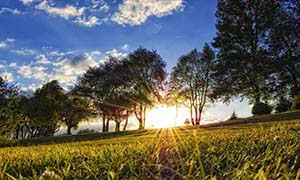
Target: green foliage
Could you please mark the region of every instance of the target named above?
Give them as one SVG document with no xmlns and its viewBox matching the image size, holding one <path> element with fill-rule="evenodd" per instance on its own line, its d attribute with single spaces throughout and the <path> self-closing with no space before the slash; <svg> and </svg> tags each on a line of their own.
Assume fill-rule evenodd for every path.
<svg viewBox="0 0 300 180">
<path fill-rule="evenodd" d="M 31 125 L 34 130 L 31 134 L 32 137 L 49 136 L 53 136 L 56 131 L 58 130 L 59 126 L 59 122 L 62 118 L 62 102 L 64 98 L 64 91 L 57 81 L 54 80 L 45 84 L 39 89 L 35 92 L 34 96 L 30 99 L 30 103 L 28 105 L 28 115 L 31 120 Z"/>
<path fill-rule="evenodd" d="M 299 69 L 300 63 L 299 59 L 300 57 L 300 35 L 300 6 L 298 1 L 284 0 L 276 0 L 278 4 L 277 8 L 275 13 L 273 26 L 270 33 L 268 40 L 269 51 L 273 58 L 273 64 L 276 65 L 277 75 L 276 73 L 277 81 L 274 85 L 278 91 L 283 91 L 287 93 L 291 96 L 300 96 L 300 67 Z"/>
<path fill-rule="evenodd" d="M 140 125 L 140 129 L 144 128 L 145 124 L 147 108 L 152 107 L 160 98 L 160 90 L 162 90 L 163 82 L 166 78 L 165 63 L 156 51 L 151 51 L 143 48 L 139 48 L 131 53 L 125 58 L 121 60 L 111 57 L 105 63 L 105 64 L 98 67 L 92 67 L 88 70 L 86 72 L 77 84 L 76 90 L 79 94 L 89 98 L 94 102 L 95 109 L 103 116 L 103 131 L 108 131 L 108 127 L 109 120 L 114 120 L 118 124 L 129 116 L 128 112 L 135 112 L 135 113 Z"/>
<path fill-rule="evenodd" d="M 15 139 L 11 140 L 6 137 L 2 136 L 0 136 L 0 147 L 6 147 L 13 146 L 17 145 L 19 141 L 17 140 L 13 140 Z"/>
<path fill-rule="evenodd" d="M 183 127 L 170 130 L 153 130 L 137 131 L 126 134 L 122 133 L 115 135 L 110 133 L 99 135 L 102 140 L 76 142 L 52 145 L 6 148 L 0 149 L 0 179 L 6 179 L 23 177 L 23 179 L 37 179 L 42 176 L 55 175 L 63 179 L 171 179 L 170 177 L 177 179 L 279 179 L 295 179 L 299 176 L 300 121 L 290 121 L 262 124 L 258 127 L 254 126 L 228 126 L 224 128 L 213 128 L 208 130 L 189 127 Z"/>
<path fill-rule="evenodd" d="M 252 108 L 252 113 L 253 115 L 257 115 L 270 114 L 272 111 L 272 107 L 267 104 L 263 103 L 255 103 L 253 107 Z"/>
<path fill-rule="evenodd" d="M 203 48 L 202 52 L 198 52 L 196 49 L 192 51 L 186 55 L 180 57 L 176 65 L 171 72 L 169 86 L 170 86 L 169 95 L 172 95 L 176 103 L 180 103 L 185 105 L 190 108 L 191 114 L 190 118 L 193 125 L 200 125 L 201 116 L 208 97 L 209 93 L 212 89 L 212 79 L 211 75 L 213 70 L 215 56 L 214 52 L 208 44 L 205 44 Z"/>
<path fill-rule="evenodd" d="M 214 39 L 213 46 L 218 49 L 218 51 L 216 71 L 214 75 L 215 85 L 213 97 L 217 99 L 221 97 L 224 101 L 228 101 L 236 96 L 241 96 L 248 97 L 251 102 L 259 102 L 264 99 L 268 99 L 271 95 L 270 90 L 273 86 L 269 84 L 271 75 L 273 72 L 273 66 L 267 52 L 267 47 L 265 40 L 272 26 L 273 17 L 275 10 L 276 4 L 273 0 L 255 1 L 231 0 L 219 0 L 216 14 L 217 20 L 216 29 L 217 27 L 217 35 Z"/>
<path fill-rule="evenodd" d="M 292 103 L 286 99 L 282 97 L 279 101 L 275 108 L 275 111 L 278 112 L 285 112 L 289 110 L 290 110 Z"/>
<path fill-rule="evenodd" d="M 296 96 L 292 99 L 292 103 L 291 110 L 300 110 L 300 96 Z"/>
</svg>

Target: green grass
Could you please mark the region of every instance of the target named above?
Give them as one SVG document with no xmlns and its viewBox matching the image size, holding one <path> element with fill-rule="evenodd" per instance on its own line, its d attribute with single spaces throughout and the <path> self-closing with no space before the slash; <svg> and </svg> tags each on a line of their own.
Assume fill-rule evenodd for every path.
<svg viewBox="0 0 300 180">
<path fill-rule="evenodd" d="M 300 175 L 300 120 L 278 122 L 268 122 L 255 124 L 235 125 L 223 127 L 205 128 L 183 127 L 171 129 L 162 129 L 100 134 L 92 134 L 77 136 L 66 136 L 46 141 L 44 145 L 32 146 L 41 140 L 23 142 L 25 146 L 0 148 L 0 179 L 39 179 L 45 170 L 54 171 L 57 179 L 183 179 L 299 179 Z M 71 139 L 75 142 L 65 142 Z"/>
</svg>

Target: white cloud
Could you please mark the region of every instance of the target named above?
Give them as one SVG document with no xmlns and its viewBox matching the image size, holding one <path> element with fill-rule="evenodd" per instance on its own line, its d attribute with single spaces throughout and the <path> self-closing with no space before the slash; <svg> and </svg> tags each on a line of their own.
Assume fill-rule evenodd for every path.
<svg viewBox="0 0 300 180">
<path fill-rule="evenodd" d="M 45 54 L 41 54 L 35 57 L 35 63 L 38 64 L 50 64 L 51 63 L 48 59 Z"/>
<path fill-rule="evenodd" d="M 100 51 L 94 50 L 96 51 L 92 51 L 88 54 L 93 57 L 95 56 L 98 56 L 102 54 Z"/>
<path fill-rule="evenodd" d="M 6 41 L 12 43 L 14 43 L 16 40 L 12 38 L 7 38 Z"/>
<path fill-rule="evenodd" d="M 19 55 L 26 56 L 30 56 L 35 54 L 35 51 L 31 49 L 14 49 L 16 50 L 11 50 L 11 52 L 12 52 Z"/>
<path fill-rule="evenodd" d="M 143 23 L 147 20 L 149 16 L 155 16 L 160 17 L 168 15 L 170 15 L 175 11 L 182 10 L 184 6 L 183 4 L 183 0 L 146 0 L 148 1 L 142 0 L 123 0 L 123 4 L 119 5 L 119 12 L 116 12 L 112 17 L 112 21 L 122 25 L 128 24 L 132 26 L 137 25 L 139 25 Z"/>
<path fill-rule="evenodd" d="M 107 12 L 110 8 L 108 4 L 103 0 L 92 0 L 92 5 L 93 3 L 92 9 L 93 7 L 92 11 L 102 11 Z"/>
<path fill-rule="evenodd" d="M 0 14 L 7 13 L 11 13 L 17 15 L 21 14 L 21 11 L 17 9 L 13 9 L 2 7 L 4 8 L 0 8 Z"/>
<path fill-rule="evenodd" d="M 22 87 L 21 90 L 24 92 L 35 92 L 39 87 L 40 89 L 41 85 L 31 84 L 30 85 L 26 87 Z"/>
<path fill-rule="evenodd" d="M 5 42 L 0 42 L 0 48 L 4 48 L 8 46 L 7 45 Z"/>
<path fill-rule="evenodd" d="M 127 53 L 123 53 L 118 51 L 117 49 L 112 49 L 114 50 L 108 51 L 105 53 L 109 56 L 111 56 L 116 58 L 120 58 L 128 56 L 127 55 Z M 107 56 L 106 58 L 108 58 Z"/>
<path fill-rule="evenodd" d="M 76 9 L 78 8 L 75 7 L 70 5 L 66 5 L 68 6 L 62 8 L 56 7 L 54 7 L 50 6 L 46 0 L 43 0 L 43 1 L 35 7 L 38 9 L 43 10 L 49 14 L 59 16 L 67 20 L 71 17 L 77 17 L 81 16 L 85 12 L 85 8 L 84 7 Z"/>
<path fill-rule="evenodd" d="M 85 53 L 84 55 L 79 55 L 71 57 L 66 57 L 54 64 L 57 68 L 54 71 L 50 76 L 50 80 L 57 80 L 61 83 L 66 85 L 70 85 L 70 84 L 75 82 L 77 78 L 77 76 L 82 74 L 90 67 L 94 66 L 98 66 L 98 64 L 89 54 Z"/>
<path fill-rule="evenodd" d="M 128 51 L 129 47 L 129 45 L 128 44 L 124 44 L 121 49 L 125 51 Z"/>
<path fill-rule="evenodd" d="M 84 17 L 77 17 L 77 18 L 74 22 L 82 26 L 88 27 L 92 27 L 96 25 L 100 25 L 102 23 L 98 21 L 100 20 L 95 16 L 89 16 L 88 18 Z"/>
<path fill-rule="evenodd" d="M 9 72 L 4 72 L 0 74 L 1 77 L 4 77 L 2 78 L 9 82 L 13 82 L 14 78 L 13 80 L 13 74 Z"/>
<path fill-rule="evenodd" d="M 9 46 L 13 46 L 14 45 L 15 39 L 10 38 L 6 38 L 5 41 L 0 41 L 0 48 L 5 48 Z"/>
<path fill-rule="evenodd" d="M 0 65 L 0 69 L 4 68 L 5 66 L 1 64 Z"/>
<path fill-rule="evenodd" d="M 33 2 L 35 0 L 19 0 L 24 4 L 29 4 Z"/>
<path fill-rule="evenodd" d="M 44 80 L 46 78 L 47 74 L 45 72 L 46 68 L 42 66 L 34 66 L 25 65 L 21 66 L 18 72 L 20 74 L 24 77 L 27 78 L 31 79 L 32 78 L 40 80 Z"/>
<path fill-rule="evenodd" d="M 12 63 L 8 65 L 10 66 L 9 67 L 13 68 L 17 67 L 17 64 L 16 63 Z"/>
</svg>

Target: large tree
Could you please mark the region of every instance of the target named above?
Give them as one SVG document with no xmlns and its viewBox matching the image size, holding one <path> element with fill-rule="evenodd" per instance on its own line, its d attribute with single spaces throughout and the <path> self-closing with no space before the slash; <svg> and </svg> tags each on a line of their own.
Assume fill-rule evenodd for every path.
<svg viewBox="0 0 300 180">
<path fill-rule="evenodd" d="M 190 111 L 190 115 L 191 121 L 193 125 L 200 125 L 202 115 L 209 93 L 211 93 L 212 83 L 212 75 L 215 57 L 214 52 L 209 46 L 208 44 L 205 44 L 202 52 L 199 52 L 196 50 L 191 51 L 190 53 L 181 57 L 180 58 L 176 66 L 174 67 L 170 77 L 170 93 L 176 102 L 177 103 L 183 103 L 189 107 Z"/>
<path fill-rule="evenodd" d="M 217 21 L 216 27 L 217 29 L 217 34 L 214 40 L 213 46 L 218 49 L 217 62 L 217 73 L 214 74 L 215 80 L 215 90 L 214 97 L 217 98 L 223 97 L 224 100 L 230 100 L 232 97 L 237 96 L 248 97 L 251 102 L 255 102 L 257 103 L 268 99 L 270 95 L 270 88 L 269 84 L 273 68 L 271 64 L 265 39 L 267 38 L 273 23 L 274 14 L 277 4 L 274 0 L 266 0 L 262 1 L 254 0 L 219 0 L 216 13 Z"/>
<path fill-rule="evenodd" d="M 0 78 L 0 128 L 0 135 L 6 136 L 9 137 L 11 132 L 11 121 L 12 115 L 11 110 L 13 110 L 9 107 L 8 106 L 12 99 L 12 97 L 17 96 L 19 92 L 19 88 L 14 84 L 10 84 L 1 77 Z"/>
<path fill-rule="evenodd" d="M 124 120 L 128 121 L 129 114 L 130 116 L 133 111 L 139 122 L 139 129 L 143 129 L 145 125 L 147 108 L 153 105 L 155 100 L 159 97 L 159 92 L 162 88 L 162 84 L 166 76 L 165 68 L 165 64 L 161 57 L 154 51 L 150 51 L 141 47 L 121 60 L 111 57 L 103 64 L 98 67 L 90 68 L 79 81 L 76 88 L 79 93 L 91 99 L 103 119 L 103 131 L 108 131 L 108 126 L 110 119 L 116 122 L 116 131 L 120 130 L 120 123 Z"/>
<path fill-rule="evenodd" d="M 128 96 L 133 104 L 134 108 L 133 111 L 136 117 L 139 122 L 139 129 L 144 129 L 146 120 L 147 108 L 152 107 L 156 102 L 161 100 L 160 90 L 163 90 L 163 84 L 166 78 L 166 72 L 165 68 L 166 64 L 161 57 L 156 51 L 151 51 L 143 48 L 139 48 L 130 54 L 124 62 L 124 65 L 127 70 L 125 72 L 127 73 L 126 77 L 129 85 Z"/>
<path fill-rule="evenodd" d="M 70 91 L 70 92 L 64 94 L 62 101 L 62 117 L 60 121 L 63 124 L 67 126 L 67 134 L 71 134 L 72 127 L 73 128 L 77 128 L 80 122 L 84 120 L 86 121 L 90 119 L 88 118 L 91 117 L 93 113 L 90 102 L 86 99 L 77 95 L 76 95 L 74 91 Z"/>
<path fill-rule="evenodd" d="M 30 100 L 28 108 L 28 115 L 31 120 L 31 136 L 35 137 L 46 136 L 53 136 L 55 132 L 57 132 L 59 128 L 59 122 L 62 118 L 62 102 L 64 95 L 64 91 L 57 81 L 53 79 L 53 81 L 47 83 L 43 85 L 40 89 L 36 90 L 35 94 Z"/>
<path fill-rule="evenodd" d="M 274 19 L 274 23 L 270 32 L 269 38 L 267 42 L 270 48 L 269 50 L 272 55 L 274 62 L 277 68 L 276 74 L 277 80 L 275 84 L 274 82 L 274 87 L 276 87 L 276 91 L 282 95 L 286 95 L 287 91 L 290 96 L 300 96 L 300 1 L 288 0 L 277 0 L 278 4 L 275 14 Z"/>
</svg>

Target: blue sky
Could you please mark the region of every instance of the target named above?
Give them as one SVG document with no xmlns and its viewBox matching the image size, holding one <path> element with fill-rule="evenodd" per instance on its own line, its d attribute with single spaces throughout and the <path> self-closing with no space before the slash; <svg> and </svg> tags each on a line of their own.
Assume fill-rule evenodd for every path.
<svg viewBox="0 0 300 180">
<path fill-rule="evenodd" d="M 97 65 L 104 61 L 109 55 L 121 57 L 141 46 L 150 49 L 156 49 L 166 62 L 168 71 L 176 64 L 178 57 L 189 52 L 194 48 L 201 49 L 205 42 L 211 42 L 216 32 L 215 27 L 215 14 L 217 0 L 84 0 L 0 0 L 0 75 L 11 82 L 17 82 L 25 90 L 35 90 L 44 82 L 54 79 L 58 79 L 65 88 L 70 85 L 90 66 Z M 221 113 L 220 117 L 226 116 L 234 109 L 230 106 L 227 114 Z M 242 115 L 248 115 L 246 111 L 241 111 Z M 240 107 L 239 102 L 234 104 Z"/>
</svg>

